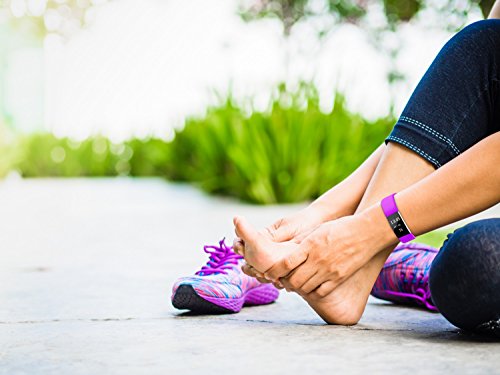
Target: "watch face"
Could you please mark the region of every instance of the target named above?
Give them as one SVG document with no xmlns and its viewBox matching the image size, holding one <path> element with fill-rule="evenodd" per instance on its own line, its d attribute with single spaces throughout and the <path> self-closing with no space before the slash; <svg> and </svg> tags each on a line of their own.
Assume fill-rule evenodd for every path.
<svg viewBox="0 0 500 375">
<path fill-rule="evenodd" d="M 411 233 L 409 231 L 408 229 L 404 223 L 399 213 L 400 212 L 397 212 L 387 217 L 389 223 L 395 234 L 398 238 L 400 238 Z"/>
</svg>

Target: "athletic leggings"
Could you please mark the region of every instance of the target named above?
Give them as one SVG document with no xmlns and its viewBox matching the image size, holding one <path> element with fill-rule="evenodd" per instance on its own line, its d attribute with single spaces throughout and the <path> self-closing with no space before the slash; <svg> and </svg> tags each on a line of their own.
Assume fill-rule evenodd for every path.
<svg viewBox="0 0 500 375">
<path fill-rule="evenodd" d="M 471 24 L 455 35 L 441 50 L 417 86 L 386 142 L 395 142 L 412 150 L 439 168 L 483 139 L 500 130 L 500 20 L 485 20 Z M 430 285 L 432 300 L 447 320 L 462 329 L 493 334 L 500 336 L 500 219 L 489 219 L 471 223 L 449 235 L 433 263 L 430 272 Z"/>
</svg>

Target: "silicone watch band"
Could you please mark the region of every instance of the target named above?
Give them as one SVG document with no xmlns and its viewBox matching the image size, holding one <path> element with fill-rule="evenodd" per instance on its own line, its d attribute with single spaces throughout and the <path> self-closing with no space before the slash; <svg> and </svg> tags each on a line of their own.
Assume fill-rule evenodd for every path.
<svg viewBox="0 0 500 375">
<path fill-rule="evenodd" d="M 397 194 L 395 193 L 384 198 L 381 202 L 381 207 L 390 224 L 399 240 L 404 243 L 409 242 L 415 239 L 415 236 L 411 232 L 404 221 L 404 220 L 399 212 L 394 196 Z M 398 225 L 403 225 L 405 229 L 406 234 L 400 237 L 396 232 L 395 228 L 394 228 L 389 219 L 389 217 L 396 214 L 397 214 L 401 220 L 401 223 Z"/>
</svg>

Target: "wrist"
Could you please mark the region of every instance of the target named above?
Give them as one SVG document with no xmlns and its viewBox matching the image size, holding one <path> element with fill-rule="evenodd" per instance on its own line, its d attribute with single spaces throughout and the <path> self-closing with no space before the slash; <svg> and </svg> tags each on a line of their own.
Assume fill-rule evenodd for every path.
<svg viewBox="0 0 500 375">
<path fill-rule="evenodd" d="M 372 244 L 374 253 L 375 254 L 384 249 L 390 246 L 396 245 L 399 243 L 399 239 L 395 235 L 392 229 L 388 223 L 385 215 L 381 207 L 379 201 L 373 205 L 361 212 L 355 215 L 359 217 L 360 224 L 363 231 Z"/>
</svg>

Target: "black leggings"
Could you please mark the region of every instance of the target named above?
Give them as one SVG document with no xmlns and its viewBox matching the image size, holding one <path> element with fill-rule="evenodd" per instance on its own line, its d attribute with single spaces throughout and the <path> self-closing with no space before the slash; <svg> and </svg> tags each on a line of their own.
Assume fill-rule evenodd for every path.
<svg viewBox="0 0 500 375">
<path fill-rule="evenodd" d="M 418 84 L 386 142 L 395 142 L 413 150 L 438 168 L 442 166 L 488 136 L 500 130 L 500 20 L 486 20 L 471 24 L 455 35 L 442 49 Z"/>
<path fill-rule="evenodd" d="M 475 221 L 461 228 L 450 234 L 432 264 L 429 281 L 432 299 L 436 306 L 446 319 L 456 326 L 466 330 L 500 336 L 500 218 Z"/>
<path fill-rule="evenodd" d="M 398 143 L 414 151 L 438 168 L 442 166 L 486 137 L 500 130 L 500 20 L 484 20 L 470 25 L 454 36 L 442 49 L 418 85 L 386 142 Z M 490 333 L 500 336 L 500 219 L 489 219 L 469 224 L 451 234 L 432 264 L 430 276 L 430 286 L 432 299 L 442 314 L 453 324 L 463 329 Z"/>
</svg>

